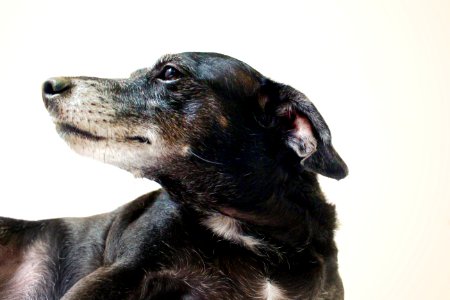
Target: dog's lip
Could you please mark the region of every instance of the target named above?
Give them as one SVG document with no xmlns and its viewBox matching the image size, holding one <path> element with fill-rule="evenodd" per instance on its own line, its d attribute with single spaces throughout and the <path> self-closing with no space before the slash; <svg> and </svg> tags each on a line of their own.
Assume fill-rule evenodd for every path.
<svg viewBox="0 0 450 300">
<path fill-rule="evenodd" d="M 85 130 L 79 128 L 71 124 L 67 123 L 57 123 L 56 125 L 57 129 L 60 133 L 72 135 L 83 138 L 96 141 L 104 140 L 107 138 L 99 136 L 98 136 L 91 133 Z"/>
<path fill-rule="evenodd" d="M 108 138 L 101 136 L 95 135 L 88 131 L 79 128 L 71 124 L 62 122 L 58 122 L 56 123 L 57 131 L 62 134 L 67 135 L 75 135 L 75 136 L 91 140 L 96 141 L 106 140 Z M 150 140 L 147 138 L 143 136 L 133 135 L 135 136 L 129 136 L 123 137 L 123 141 L 124 140 L 135 142 L 142 144 L 152 144 Z"/>
</svg>

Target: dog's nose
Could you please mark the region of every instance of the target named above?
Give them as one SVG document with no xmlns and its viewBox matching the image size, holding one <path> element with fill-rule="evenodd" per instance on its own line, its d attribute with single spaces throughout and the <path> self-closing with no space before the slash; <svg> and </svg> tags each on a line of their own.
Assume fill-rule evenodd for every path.
<svg viewBox="0 0 450 300">
<path fill-rule="evenodd" d="M 62 94 L 70 89 L 72 84 L 69 78 L 61 77 L 54 77 L 56 78 L 51 78 L 44 82 L 43 86 L 42 87 L 42 92 L 43 100 L 45 104 L 47 108 L 49 104 L 49 99 L 57 95 Z"/>
<path fill-rule="evenodd" d="M 71 86 L 71 82 L 68 78 L 62 77 L 54 77 L 56 78 L 51 78 L 44 82 L 43 87 L 43 93 L 46 95 L 51 96 L 55 95 L 60 94 L 68 90 Z"/>
</svg>

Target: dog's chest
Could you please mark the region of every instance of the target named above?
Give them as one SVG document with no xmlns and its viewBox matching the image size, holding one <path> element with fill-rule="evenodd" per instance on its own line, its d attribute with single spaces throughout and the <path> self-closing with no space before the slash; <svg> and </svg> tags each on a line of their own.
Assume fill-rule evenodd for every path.
<svg viewBox="0 0 450 300">
<path fill-rule="evenodd" d="M 268 278 L 260 271 L 249 267 L 245 268 L 245 267 L 240 270 L 241 275 L 231 275 L 235 284 L 238 288 L 237 295 L 246 295 L 241 299 L 253 299 L 276 300 L 286 300 L 290 298 L 287 296 L 288 292 L 285 287 L 275 281 Z"/>
<path fill-rule="evenodd" d="M 282 289 L 275 284 L 272 283 L 268 281 L 263 284 L 265 285 L 262 291 L 263 297 L 268 300 L 282 300 L 287 299 Z"/>
<path fill-rule="evenodd" d="M 206 268 L 202 270 L 195 270 L 191 269 L 187 270 L 167 270 L 160 272 L 154 278 L 161 278 L 158 284 L 152 283 L 151 286 L 169 286 L 176 287 L 177 293 L 179 289 L 179 283 L 182 282 L 181 290 L 185 291 L 180 299 L 194 299 L 198 300 L 209 299 L 248 300 L 287 300 L 292 298 L 287 295 L 291 294 L 280 285 L 262 276 L 255 270 L 247 269 L 242 271 L 248 274 L 239 276 L 233 275 L 225 275 L 219 271 Z M 166 290 L 157 293 L 158 297 L 165 296 L 174 292 Z"/>
<path fill-rule="evenodd" d="M 241 300 L 247 299 L 252 300 L 282 300 L 293 299 L 288 295 L 297 294 L 293 291 L 290 291 L 288 286 L 282 284 L 275 279 L 270 279 L 266 273 L 264 266 L 252 255 L 241 255 L 233 251 L 233 249 L 222 249 L 220 250 L 216 248 L 217 252 L 223 251 L 211 261 L 204 260 L 201 267 L 197 265 L 195 273 L 198 274 L 198 280 L 203 283 L 195 282 L 195 276 L 186 277 L 189 286 L 208 286 L 212 288 L 202 289 L 209 292 L 215 290 L 211 295 L 205 295 L 205 299 L 218 299 Z M 223 283 L 223 286 L 217 285 L 218 282 Z"/>
<path fill-rule="evenodd" d="M 214 247 L 214 251 L 216 255 L 215 261 L 212 265 L 212 269 L 219 268 L 218 272 L 222 274 L 226 274 L 228 280 L 232 280 L 236 288 L 234 297 L 231 299 L 248 299 L 281 300 L 288 299 L 286 288 L 274 280 L 268 278 L 267 272 L 267 265 L 261 263 L 260 250 L 266 251 L 270 246 L 264 241 L 259 239 L 244 231 L 241 222 L 221 214 L 211 214 L 207 218 L 203 219 L 202 224 L 210 230 L 216 238 L 219 238 L 226 246 L 222 247 L 218 246 Z"/>
</svg>

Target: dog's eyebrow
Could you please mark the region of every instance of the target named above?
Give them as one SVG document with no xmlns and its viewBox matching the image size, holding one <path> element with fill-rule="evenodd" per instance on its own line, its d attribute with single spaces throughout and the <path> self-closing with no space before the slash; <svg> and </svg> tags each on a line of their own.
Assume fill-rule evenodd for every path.
<svg viewBox="0 0 450 300">
<path fill-rule="evenodd" d="M 193 61 L 187 57 L 177 54 L 167 54 L 163 56 L 154 64 L 153 68 L 159 68 L 166 64 L 171 63 L 187 71 L 192 72 L 194 71 L 190 65 Z"/>
<path fill-rule="evenodd" d="M 170 62 L 172 62 L 176 63 L 180 62 L 180 60 L 176 55 L 172 54 L 165 54 L 167 55 L 163 55 L 153 66 L 152 69 L 159 68 L 164 65 Z"/>
<path fill-rule="evenodd" d="M 166 54 L 164 55 L 158 59 L 158 60 L 154 66 L 159 65 L 167 63 L 175 58 L 176 57 L 172 54 Z"/>
<path fill-rule="evenodd" d="M 176 56 L 172 54 L 167 54 L 158 59 L 158 60 L 153 66 L 149 68 L 145 68 L 139 69 L 131 73 L 130 77 L 133 78 L 143 75 L 151 70 L 158 69 L 162 67 L 164 65 L 170 62 L 175 61 L 176 63 Z"/>
</svg>

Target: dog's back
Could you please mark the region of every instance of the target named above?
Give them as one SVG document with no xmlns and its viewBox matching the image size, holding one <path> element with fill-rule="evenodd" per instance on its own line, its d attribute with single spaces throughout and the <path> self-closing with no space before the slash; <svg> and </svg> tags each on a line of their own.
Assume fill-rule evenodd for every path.
<svg viewBox="0 0 450 300">
<path fill-rule="evenodd" d="M 135 174 L 156 180 L 163 186 L 164 190 L 145 195 L 111 213 L 83 219 L 63 219 L 34 222 L 0 219 L 0 299 L 288 299 L 343 299 L 343 291 L 337 268 L 337 251 L 333 240 L 336 221 L 334 207 L 326 202 L 318 184 L 316 173 L 339 179 L 348 173 L 345 164 L 333 148 L 328 127 L 315 107 L 303 94 L 288 86 L 277 83 L 263 76 L 244 63 L 223 55 L 208 53 L 184 53 L 164 57 L 152 68 L 134 72 L 130 79 L 114 80 L 83 77 L 50 79 L 43 86 L 45 104 L 55 120 L 59 133 L 75 151 L 114 164 Z"/>
</svg>

